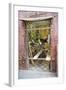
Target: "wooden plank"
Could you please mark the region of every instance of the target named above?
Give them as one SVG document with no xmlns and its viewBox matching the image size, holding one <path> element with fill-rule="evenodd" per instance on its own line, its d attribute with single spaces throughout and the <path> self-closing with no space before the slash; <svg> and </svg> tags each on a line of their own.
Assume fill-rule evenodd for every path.
<svg viewBox="0 0 66 90">
<path fill-rule="evenodd" d="M 49 15 L 51 16 L 39 17 L 34 18 L 32 17 L 33 18 L 28 17 L 24 18 L 23 16 L 22 20 L 27 21 L 34 21 L 43 20 L 50 19 L 54 16 Z M 20 19 L 21 21 L 21 18 Z"/>
<path fill-rule="evenodd" d="M 47 27 L 43 28 L 39 28 L 27 29 L 28 31 L 31 30 L 29 31 L 34 30 L 42 30 L 51 29 L 51 27 Z"/>
<path fill-rule="evenodd" d="M 38 52 L 33 58 L 34 59 L 38 59 L 39 56 L 42 52 L 42 50 Z"/>
<path fill-rule="evenodd" d="M 37 58 L 37 57 L 35 54 L 36 57 L 30 58 L 27 59 L 32 60 L 30 59 L 36 60 L 40 60 L 51 61 L 51 57 L 49 56 L 48 56 L 45 58 Z"/>
<path fill-rule="evenodd" d="M 46 58 L 28 58 L 29 60 L 33 59 L 34 60 L 46 60 Z"/>
</svg>

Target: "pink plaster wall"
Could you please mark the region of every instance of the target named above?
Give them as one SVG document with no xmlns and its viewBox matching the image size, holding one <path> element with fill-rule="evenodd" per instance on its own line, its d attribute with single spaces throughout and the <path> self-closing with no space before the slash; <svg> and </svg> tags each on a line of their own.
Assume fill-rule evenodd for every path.
<svg viewBox="0 0 66 90">
<path fill-rule="evenodd" d="M 27 68 L 26 57 L 26 44 L 25 43 L 26 41 L 25 34 L 26 36 L 25 29 L 24 21 L 20 21 L 19 19 L 18 25 L 19 23 L 18 27 L 19 25 L 18 29 L 19 27 L 18 31 L 19 29 L 18 34 L 18 38 L 19 36 L 18 40 L 19 44 L 18 42 L 19 54 L 19 68 L 22 69 L 26 69 Z"/>
</svg>

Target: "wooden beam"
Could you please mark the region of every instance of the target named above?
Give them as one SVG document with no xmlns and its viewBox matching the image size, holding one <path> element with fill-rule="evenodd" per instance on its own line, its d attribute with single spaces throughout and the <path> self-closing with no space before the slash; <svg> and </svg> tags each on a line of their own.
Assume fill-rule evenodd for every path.
<svg viewBox="0 0 66 90">
<path fill-rule="evenodd" d="M 38 58 L 38 57 L 41 52 L 37 53 L 33 58 L 28 58 L 29 60 L 33 59 L 34 60 L 40 60 L 51 61 L 51 58 L 52 57 L 48 56 L 45 58 Z"/>
<path fill-rule="evenodd" d="M 34 59 L 38 59 L 38 58 L 42 52 L 42 50 L 38 52 L 33 58 Z"/>
<path fill-rule="evenodd" d="M 47 17 L 42 17 L 30 18 L 31 17 L 27 18 L 29 17 L 25 18 L 23 18 L 19 20 L 29 21 L 33 21 L 44 20 L 53 18 L 53 16 L 45 16 Z"/>
<path fill-rule="evenodd" d="M 42 30 L 51 29 L 51 27 L 47 27 L 43 28 L 39 28 L 27 29 L 28 31 L 31 30 Z"/>
</svg>

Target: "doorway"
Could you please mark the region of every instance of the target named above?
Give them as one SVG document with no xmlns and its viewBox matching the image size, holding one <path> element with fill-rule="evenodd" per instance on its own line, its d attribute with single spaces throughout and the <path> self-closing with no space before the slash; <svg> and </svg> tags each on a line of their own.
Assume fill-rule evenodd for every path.
<svg viewBox="0 0 66 90">
<path fill-rule="evenodd" d="M 49 71 L 50 71 L 51 65 L 50 66 L 51 62 L 50 64 L 51 60 L 51 47 L 50 49 L 51 43 L 51 18 L 49 19 L 44 20 L 32 21 L 27 21 L 25 22 L 26 26 L 27 34 L 27 45 L 28 51 L 27 49 L 28 59 L 26 60 L 29 60 L 29 69 L 33 70 L 36 69 L 39 71 L 39 70 L 43 71 L 41 70 L 46 71 L 44 70 Z"/>
<path fill-rule="evenodd" d="M 56 77 L 57 75 L 57 46 L 58 36 L 57 38 L 58 34 L 57 35 L 58 27 L 58 15 L 57 13 L 49 12 L 33 12 L 27 11 L 29 12 L 24 11 L 23 13 L 23 11 L 19 11 L 19 17 L 18 22 L 19 20 L 18 24 L 19 28 L 18 31 L 19 29 L 18 33 L 19 32 L 18 38 L 19 36 L 18 43 L 19 53 L 18 57 L 19 55 L 18 61 L 19 59 L 19 70 L 18 75 L 19 79 L 26 78 L 33 78 L 50 77 Z M 28 17 L 26 16 L 27 14 L 28 16 Z M 47 18 L 46 16 L 47 14 Z"/>
</svg>

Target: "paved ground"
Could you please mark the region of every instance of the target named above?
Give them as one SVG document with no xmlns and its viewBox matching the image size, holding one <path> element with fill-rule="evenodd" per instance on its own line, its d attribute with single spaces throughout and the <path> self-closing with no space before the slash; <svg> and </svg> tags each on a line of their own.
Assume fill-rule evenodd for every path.
<svg viewBox="0 0 66 90">
<path fill-rule="evenodd" d="M 50 70 L 45 70 L 44 68 L 44 71 L 41 67 L 33 66 L 35 67 L 30 67 L 29 70 L 19 70 L 18 74 L 18 78 L 21 79 L 36 78 L 41 78 L 52 77 L 56 77 L 56 73 L 52 72 L 48 71 Z"/>
</svg>

